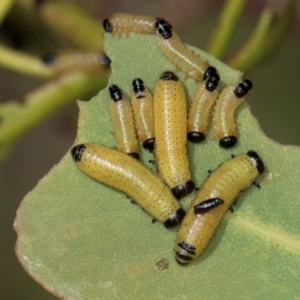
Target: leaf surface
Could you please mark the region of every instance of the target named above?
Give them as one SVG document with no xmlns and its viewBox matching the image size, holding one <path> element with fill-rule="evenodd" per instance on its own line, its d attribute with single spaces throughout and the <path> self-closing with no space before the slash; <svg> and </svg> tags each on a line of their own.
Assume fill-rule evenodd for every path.
<svg viewBox="0 0 300 300">
<path fill-rule="evenodd" d="M 69 152 L 64 156 L 59 164 L 54 167 L 23 200 L 18 210 L 14 225 L 18 235 L 16 253 L 21 263 L 30 275 L 48 290 L 62 299 L 228 299 L 296 299 L 300 294 L 299 276 L 300 272 L 300 217 L 299 185 L 300 171 L 298 165 L 300 154 L 298 147 L 280 145 L 265 137 L 251 113 L 248 105 L 244 104 L 238 111 L 237 121 L 239 125 L 239 144 L 231 150 L 220 149 L 217 141 L 210 139 L 199 145 L 188 145 L 192 172 L 197 187 L 206 179 L 208 169 L 214 169 L 232 154 L 238 155 L 251 149 L 258 152 L 267 167 L 267 172 L 260 181 L 261 189 L 251 188 L 241 195 L 233 213 L 228 212 L 202 256 L 191 267 L 181 267 L 175 263 L 173 248 L 177 230 L 166 230 L 161 223 L 151 223 L 151 218 L 136 205 L 132 205 L 124 194 L 91 179 L 82 173 L 73 162 Z M 159 51 L 155 36 L 132 34 L 128 37 L 116 38 L 105 34 L 105 50 L 112 61 L 112 72 L 109 83 L 119 85 L 127 94 L 131 94 L 131 81 L 139 76 L 152 91 L 161 72 L 176 69 Z M 114 147 L 114 141 L 109 113 L 109 100 L 108 87 L 88 102 L 79 102 L 80 113 L 77 143 L 92 142 Z M 223 86 L 236 82 L 241 77 L 241 73 L 231 69 L 198 49 L 190 48 L 205 57 L 218 69 Z M 189 102 L 196 88 L 196 81 L 188 79 L 180 72 L 176 72 L 184 82 Z M 186 209 L 195 193 L 180 201 Z M 143 151 L 142 158 L 145 163 L 154 157 Z"/>
</svg>

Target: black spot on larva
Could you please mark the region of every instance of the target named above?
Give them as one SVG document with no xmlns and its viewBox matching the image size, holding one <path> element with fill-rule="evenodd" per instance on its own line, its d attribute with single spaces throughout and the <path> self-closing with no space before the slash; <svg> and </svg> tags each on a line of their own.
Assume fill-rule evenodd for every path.
<svg viewBox="0 0 300 300">
<path fill-rule="evenodd" d="M 170 39 L 172 36 L 172 27 L 168 22 L 161 18 L 157 18 L 156 20 L 157 20 L 155 24 L 156 32 L 159 35 L 165 39 Z"/>
<path fill-rule="evenodd" d="M 143 142 L 143 146 L 144 148 L 149 150 L 149 152 L 153 152 L 155 143 L 155 138 L 152 138 L 148 139 Z"/>
<path fill-rule="evenodd" d="M 219 206 L 224 204 L 224 202 L 222 199 L 218 198 L 212 198 L 201 202 L 198 204 L 194 206 L 194 213 L 197 214 L 204 214 L 213 209 Z"/>
<path fill-rule="evenodd" d="M 251 81 L 246 79 L 243 82 L 239 83 L 235 89 L 234 88 L 234 93 L 237 98 L 241 98 L 243 97 L 252 89 L 253 85 Z"/>
<path fill-rule="evenodd" d="M 167 80 L 178 81 L 179 79 L 173 72 L 169 71 L 164 71 L 166 72 L 163 72 L 160 78 L 162 80 Z"/>
<path fill-rule="evenodd" d="M 137 93 L 142 92 L 146 89 L 145 88 L 143 81 L 139 78 L 135 78 L 132 83 L 134 92 Z"/>
<path fill-rule="evenodd" d="M 57 54 L 53 52 L 49 52 L 51 53 L 48 53 L 42 56 L 42 58 L 43 62 L 50 65 L 54 63 L 57 57 Z"/>
</svg>

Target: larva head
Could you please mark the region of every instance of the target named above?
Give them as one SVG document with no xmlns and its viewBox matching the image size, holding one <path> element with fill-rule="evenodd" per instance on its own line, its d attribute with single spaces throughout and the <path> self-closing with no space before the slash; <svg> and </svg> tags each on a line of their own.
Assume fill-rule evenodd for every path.
<svg viewBox="0 0 300 300">
<path fill-rule="evenodd" d="M 143 142 L 143 148 L 144 148 L 149 150 L 149 152 L 153 152 L 154 148 L 155 140 L 155 138 L 151 138 L 146 140 Z"/>
<path fill-rule="evenodd" d="M 211 66 L 209 66 L 204 74 L 203 79 L 204 80 L 205 80 L 209 77 L 210 77 L 215 74 L 217 74 L 217 71 L 215 67 Z"/>
<path fill-rule="evenodd" d="M 105 31 L 106 32 L 111 33 L 112 31 L 113 30 L 111 25 L 108 19 L 104 19 L 103 23 L 103 27 Z"/>
<path fill-rule="evenodd" d="M 160 77 L 160 80 L 169 80 L 178 81 L 179 79 L 173 72 L 169 71 L 165 71 L 165 73 L 164 71 Z"/>
<path fill-rule="evenodd" d="M 134 92 L 137 93 L 143 92 L 145 89 L 144 82 L 139 78 L 135 78 L 132 83 Z"/>
<path fill-rule="evenodd" d="M 237 137 L 233 136 L 228 136 L 223 138 L 219 141 L 219 145 L 223 148 L 227 149 L 233 147 L 237 142 Z"/>
<path fill-rule="evenodd" d="M 187 138 L 190 142 L 195 143 L 199 143 L 205 140 L 206 137 L 204 133 L 200 132 L 188 132 L 187 134 Z"/>
<path fill-rule="evenodd" d="M 48 53 L 43 56 L 42 57 L 43 62 L 47 64 L 49 64 L 49 65 L 54 63 L 57 57 L 57 54 L 56 54 L 52 52 L 51 52 L 49 53 Z"/>
<path fill-rule="evenodd" d="M 184 241 L 177 243 L 177 245 L 175 251 L 175 258 L 178 264 L 181 265 L 186 265 L 190 263 L 190 262 L 194 260 L 196 253 L 196 247 Z"/>
<path fill-rule="evenodd" d="M 167 22 L 164 19 L 160 18 L 155 19 L 157 20 L 155 24 L 156 32 L 159 35 L 165 39 L 168 39 L 172 37 L 172 26 Z"/>
<path fill-rule="evenodd" d="M 116 85 L 111 85 L 109 88 L 110 96 L 112 100 L 116 102 L 122 100 L 123 97 L 121 89 Z"/>
<path fill-rule="evenodd" d="M 82 157 L 83 152 L 85 151 L 86 147 L 84 144 L 80 144 L 75 146 L 70 150 L 72 151 L 70 151 L 73 158 L 75 162 L 80 162 Z"/>
<path fill-rule="evenodd" d="M 248 92 L 252 89 L 253 85 L 251 81 L 246 79 L 244 81 L 238 84 L 234 91 L 234 93 L 237 98 L 241 98 L 247 95 Z"/>
<path fill-rule="evenodd" d="M 257 169 L 259 174 L 262 174 L 263 173 L 265 169 L 264 164 L 261 159 L 255 151 L 249 150 L 251 151 L 248 151 L 247 155 L 251 158 L 255 165 Z"/>
<path fill-rule="evenodd" d="M 188 181 L 183 185 L 179 185 L 172 189 L 172 192 L 175 198 L 179 200 L 180 199 L 191 193 L 195 188 L 195 183 L 194 185 L 193 181 Z"/>
<path fill-rule="evenodd" d="M 111 62 L 110 58 L 106 55 L 100 55 L 99 58 L 100 63 L 105 66 L 107 66 L 111 64 Z"/>
<path fill-rule="evenodd" d="M 220 78 L 218 74 L 216 72 L 214 75 L 213 73 L 210 77 L 209 76 L 206 80 L 205 86 L 206 90 L 211 91 L 209 92 L 213 92 L 218 86 Z"/>
<path fill-rule="evenodd" d="M 164 226 L 167 228 L 172 228 L 176 226 L 181 223 L 181 222 L 185 216 L 185 214 L 186 214 L 184 210 L 180 208 L 181 209 L 178 209 L 174 215 L 173 215 L 168 219 L 164 222 Z"/>
</svg>

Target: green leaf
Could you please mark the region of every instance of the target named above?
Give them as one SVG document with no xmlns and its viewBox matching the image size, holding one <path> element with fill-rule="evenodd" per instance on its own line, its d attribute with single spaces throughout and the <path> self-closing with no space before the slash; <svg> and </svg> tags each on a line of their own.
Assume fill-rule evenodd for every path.
<svg viewBox="0 0 300 300">
<path fill-rule="evenodd" d="M 202 256 L 191 267 L 181 267 L 175 263 L 173 249 L 177 230 L 166 230 L 161 223 L 151 223 L 151 218 L 136 205 L 132 205 L 125 195 L 87 177 L 74 164 L 69 153 L 38 184 L 36 188 L 25 197 L 18 210 L 14 226 L 18 236 L 16 252 L 21 263 L 30 275 L 52 293 L 63 299 L 251 299 L 296 299 L 300 293 L 299 277 L 300 271 L 300 219 L 298 214 L 300 210 L 299 189 L 300 168 L 298 167 L 299 151 L 297 147 L 279 145 L 264 136 L 257 122 L 251 114 L 248 105 L 244 104 L 238 111 L 239 143 L 234 149 L 228 151 L 220 148 L 217 141 L 210 139 L 199 145 L 188 145 L 193 177 L 198 186 L 206 179 L 208 169 L 214 169 L 232 154 L 241 154 L 251 149 L 258 152 L 269 169 L 260 181 L 262 189 L 250 188 L 240 197 L 233 214 L 228 212 Z M 158 49 L 155 36 L 131 34 L 129 38 L 115 38 L 105 34 L 105 49 L 112 61 L 112 73 L 109 84 L 117 84 L 129 94 L 134 77 L 141 77 L 152 92 L 159 75 L 166 70 L 175 70 L 174 66 L 166 60 Z M 107 87 L 89 102 L 79 102 L 80 112 L 77 143 L 90 142 L 100 143 L 110 147 L 115 147 L 108 107 L 109 101 Z M 195 48 L 190 49 L 204 56 L 219 70 L 223 86 L 237 81 L 241 74 Z M 196 82 L 177 72 L 184 82 L 189 102 L 196 88 Z M 187 208 L 195 193 L 180 202 Z M 143 152 L 142 159 L 146 161 L 153 156 Z"/>
</svg>

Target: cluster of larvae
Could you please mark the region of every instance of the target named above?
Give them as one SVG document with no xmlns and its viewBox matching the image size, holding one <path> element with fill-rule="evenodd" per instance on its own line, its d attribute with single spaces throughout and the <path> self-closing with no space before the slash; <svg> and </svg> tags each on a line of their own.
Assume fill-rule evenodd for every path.
<svg viewBox="0 0 300 300">
<path fill-rule="evenodd" d="M 110 149 L 104 146 L 93 144 L 79 144 L 72 148 L 71 153 L 78 167 L 87 175 L 99 181 L 124 192 L 156 220 L 163 223 L 167 229 L 181 224 L 175 246 L 175 257 L 178 264 L 185 265 L 195 260 L 202 252 L 211 238 L 224 214 L 232 205 L 240 193 L 246 189 L 253 183 L 259 187 L 256 178 L 264 172 L 264 165 L 258 154 L 252 150 L 226 161 L 210 174 L 197 193 L 187 213 L 181 208 L 178 200 L 193 192 L 195 187 L 190 170 L 187 152 L 187 141 L 198 143 L 204 140 L 208 129 L 210 111 L 215 104 L 212 125 L 221 147 L 229 148 L 235 145 L 237 133 L 234 118 L 234 113 L 238 105 L 244 100 L 252 86 L 251 81 L 247 80 L 225 88 L 219 95 L 218 86 L 220 78 L 216 69 L 203 59 L 187 49 L 176 34 L 172 30 L 172 26 L 163 19 L 123 14 L 115 14 L 103 21 L 105 31 L 115 35 L 128 34 L 134 32 L 142 34 L 157 34 L 159 47 L 166 57 L 188 76 L 200 82 L 188 112 L 183 84 L 174 72 L 166 71 L 162 73 L 155 86 L 153 96 L 140 77 L 133 79 L 131 100 L 116 83 L 109 86 L 110 110 L 116 144 L 116 149 Z M 139 141 L 147 151 L 153 152 L 158 173 L 154 172 L 139 161 Z"/>
</svg>

